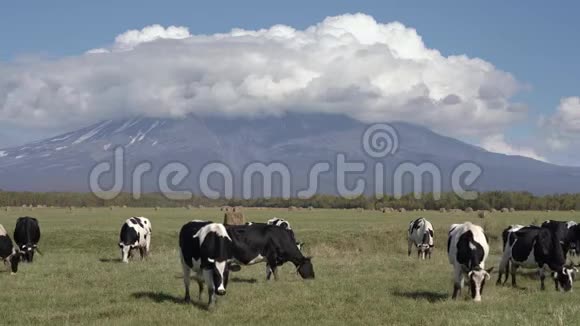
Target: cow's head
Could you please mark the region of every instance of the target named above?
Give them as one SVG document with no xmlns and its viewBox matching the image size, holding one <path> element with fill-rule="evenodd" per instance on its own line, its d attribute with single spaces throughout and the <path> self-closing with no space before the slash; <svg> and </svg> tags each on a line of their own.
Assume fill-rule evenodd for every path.
<svg viewBox="0 0 580 326">
<path fill-rule="evenodd" d="M 16 274 L 18 270 L 18 265 L 25 255 L 26 254 L 18 249 L 17 249 L 9 256 L 5 259 L 9 262 L 11 270 L 11 274 Z"/>
<path fill-rule="evenodd" d="M 226 294 L 226 290 L 229 278 L 229 274 L 230 264 L 227 260 L 219 260 L 208 258 L 210 268 L 209 269 L 211 273 L 213 284 L 214 289 L 216 294 L 222 296 Z"/>
<path fill-rule="evenodd" d="M 578 273 L 578 269 L 573 265 L 568 266 L 563 266 L 561 270 L 557 272 L 554 272 L 553 276 L 555 280 L 559 285 L 559 289 L 560 288 L 567 292 L 572 290 L 573 283 L 575 279 L 575 275 Z"/>
<path fill-rule="evenodd" d="M 37 245 L 35 244 L 25 244 L 20 247 L 21 255 L 21 256 L 25 261 L 32 262 L 33 258 L 34 252 L 37 248 Z"/>
<path fill-rule="evenodd" d="M 121 242 L 120 241 L 119 246 L 121 253 L 121 258 L 122 262 L 127 263 L 129 262 L 129 259 L 131 255 L 131 250 L 135 249 L 137 247 L 137 243 L 131 244 L 127 244 L 123 242 Z"/>
<path fill-rule="evenodd" d="M 313 267 L 311 260 L 311 257 L 304 257 L 300 263 L 297 267 L 297 271 L 303 279 L 314 279 L 315 275 Z"/>
<path fill-rule="evenodd" d="M 426 259 L 427 254 L 428 254 L 431 249 L 431 247 L 428 243 L 424 243 L 422 244 L 418 244 L 417 246 L 418 254 L 421 259 Z"/>
<path fill-rule="evenodd" d="M 475 268 L 468 273 L 468 277 L 469 281 L 471 295 L 473 300 L 477 302 L 481 301 L 481 296 L 485 283 L 485 281 L 490 279 L 490 274 L 494 268 L 492 267 L 487 270 L 482 269 L 478 267 Z"/>
</svg>

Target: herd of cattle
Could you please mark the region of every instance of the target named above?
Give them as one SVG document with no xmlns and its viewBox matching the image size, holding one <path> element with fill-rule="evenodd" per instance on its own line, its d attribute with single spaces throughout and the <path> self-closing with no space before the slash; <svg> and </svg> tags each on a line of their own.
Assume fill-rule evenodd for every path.
<svg viewBox="0 0 580 326">
<path fill-rule="evenodd" d="M 198 285 L 200 301 L 205 284 L 208 290 L 208 306 L 215 302 L 215 295 L 225 295 L 230 272 L 239 271 L 243 266 L 266 262 L 266 279 L 278 278 L 277 268 L 287 262 L 293 263 L 298 274 L 304 279 L 313 279 L 315 275 L 311 259 L 302 254 L 303 243 L 297 241 L 289 222 L 278 218 L 274 218 L 265 223 L 247 223 L 243 225 L 227 225 L 207 221 L 195 220 L 184 224 L 179 233 L 179 245 L 186 301 L 190 301 L 190 287 L 191 271 Z M 502 232 L 503 253 L 499 266 L 497 284 L 505 284 L 511 272 L 512 286 L 516 287 L 516 272 L 519 267 L 537 269 L 540 276 L 541 290 L 546 289 L 544 284 L 546 271 L 551 272 L 557 290 L 570 291 L 578 269 L 572 264 L 566 264 L 566 257 L 580 251 L 580 226 L 573 222 L 564 222 L 549 220 L 538 226 L 511 225 Z M 485 270 L 485 263 L 490 251 L 488 237 L 480 226 L 466 222 L 451 225 L 448 235 L 447 250 L 449 262 L 453 266 L 454 286 L 452 298 L 456 298 L 462 290 L 466 277 L 473 301 L 480 301 L 484 285 L 494 267 Z M 13 274 L 17 272 L 19 261 L 33 262 L 34 252 L 39 252 L 40 228 L 37 219 L 30 217 L 19 217 L 14 232 L 15 247 L 4 227 L 0 224 L 0 256 Z M 150 253 L 152 224 L 146 217 L 131 217 L 125 221 L 121 228 L 119 245 L 122 261 L 127 263 L 137 249 L 142 259 Z M 411 221 L 408 230 L 408 255 L 411 255 L 413 245 L 417 250 L 418 258 L 431 259 L 435 238 L 433 225 L 423 217 Z M 505 279 L 502 283 L 502 278 L 505 273 Z"/>
<path fill-rule="evenodd" d="M 265 223 L 247 223 L 243 225 L 225 225 L 208 221 L 195 220 L 187 223 L 182 227 L 179 236 L 180 256 L 183 269 L 183 279 L 185 287 L 185 301 L 191 300 L 189 291 L 191 272 L 199 287 L 199 298 L 201 299 L 204 283 L 208 289 L 208 306 L 215 302 L 215 295 L 225 295 L 230 271 L 239 271 L 242 265 L 250 265 L 266 262 L 266 279 L 278 278 L 277 268 L 287 262 L 294 263 L 298 274 L 305 279 L 311 279 L 315 277 L 313 266 L 310 257 L 305 257 L 301 251 L 303 243 L 297 241 L 289 222 L 282 219 L 274 218 Z M 17 220 L 14 233 L 15 247 L 4 227 L 0 224 L 0 257 L 14 275 L 18 270 L 18 265 L 21 260 L 32 262 L 35 251 L 39 252 L 40 229 L 37 219 L 30 217 L 22 217 Z M 152 227 L 150 220 L 144 217 L 131 217 L 125 221 L 121 228 L 119 246 L 122 262 L 128 263 L 133 253 L 138 250 L 142 259 L 149 255 L 151 243 Z"/>
<path fill-rule="evenodd" d="M 511 225 L 502 232 L 503 253 L 499 266 L 498 278 L 496 284 L 505 284 L 511 272 L 512 286 L 516 287 L 516 272 L 519 267 L 526 268 L 536 268 L 540 277 L 541 290 L 545 290 L 545 283 L 546 271 L 551 272 L 555 285 L 556 290 L 570 291 L 578 269 L 573 263 L 566 264 L 567 254 L 575 255 L 580 246 L 580 226 L 573 222 L 567 222 L 548 220 L 540 226 Z M 485 270 L 485 262 L 489 254 L 489 244 L 488 237 L 480 226 L 468 222 L 461 224 L 452 224 L 448 234 L 447 250 L 449 262 L 453 266 L 454 286 L 452 298 L 455 299 L 460 293 L 464 285 L 465 277 L 468 281 L 471 295 L 474 301 L 481 301 L 481 296 L 486 280 L 489 280 L 493 267 Z M 430 257 L 434 246 L 434 230 L 432 224 L 424 218 L 418 218 L 410 223 L 408 231 L 409 256 L 413 245 L 417 248 L 418 256 L 423 259 Z M 505 273 L 505 279 L 502 283 L 502 277 Z"/>
</svg>

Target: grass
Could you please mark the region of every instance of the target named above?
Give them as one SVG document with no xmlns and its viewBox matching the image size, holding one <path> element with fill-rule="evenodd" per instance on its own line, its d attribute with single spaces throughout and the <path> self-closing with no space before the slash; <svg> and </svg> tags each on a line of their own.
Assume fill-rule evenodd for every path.
<svg viewBox="0 0 580 326">
<path fill-rule="evenodd" d="M 379 212 L 347 210 L 245 210 L 247 220 L 264 221 L 273 216 L 290 219 L 299 240 L 306 242 L 306 253 L 312 255 L 317 279 L 310 281 L 301 280 L 290 263 L 281 267 L 279 282 L 265 282 L 265 268 L 263 264 L 243 268 L 241 272 L 233 274 L 227 293 L 210 312 L 205 309 L 206 292 L 201 303 L 197 303 L 197 287 L 192 285 L 194 304 L 185 304 L 177 246 L 177 236 L 180 226 L 192 219 L 210 219 L 221 221 L 223 213 L 216 209 L 148 209 L 120 208 L 112 211 L 108 209 L 76 209 L 72 212 L 62 209 L 16 209 L 0 213 L 0 221 L 11 234 L 18 216 L 30 215 L 39 218 L 42 230 L 40 246 L 44 256 L 36 256 L 34 264 L 21 264 L 18 275 L 12 276 L 0 265 L 0 323 L 6 325 L 139 325 L 193 324 L 200 325 L 235 324 L 286 325 L 290 324 L 451 325 L 571 325 L 580 319 L 580 292 L 557 293 L 550 282 L 542 293 L 532 271 L 527 271 L 517 279 L 522 289 L 495 286 L 496 271 L 484 289 L 482 304 L 471 303 L 465 288 L 464 297 L 456 301 L 449 300 L 452 287 L 452 275 L 445 251 L 447 230 L 450 224 L 470 220 L 483 226 L 490 237 L 492 252 L 486 266 L 498 266 L 501 242 L 500 233 L 505 226 L 516 223 L 527 224 L 548 219 L 572 220 L 576 217 L 570 212 L 536 212 L 494 213 L 482 220 L 474 213 L 409 212 L 384 214 Z M 122 222 L 131 215 L 149 216 L 153 225 L 152 254 L 148 260 L 123 264 L 119 262 L 118 235 Z M 417 261 L 415 254 L 407 258 L 405 233 L 409 221 L 419 215 L 427 217 L 435 225 L 436 247 L 432 261 Z"/>
</svg>

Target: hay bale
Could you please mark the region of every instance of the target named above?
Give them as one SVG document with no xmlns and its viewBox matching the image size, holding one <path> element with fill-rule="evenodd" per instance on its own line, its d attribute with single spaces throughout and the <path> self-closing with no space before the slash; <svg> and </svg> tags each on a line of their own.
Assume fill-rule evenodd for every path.
<svg viewBox="0 0 580 326">
<path fill-rule="evenodd" d="M 474 210 L 470 207 L 466 207 L 468 208 L 465 208 L 465 212 L 468 213 L 472 213 L 473 211 Z"/>
<path fill-rule="evenodd" d="M 237 207 L 233 207 L 232 212 L 242 212 L 242 208 L 244 207 L 240 206 L 235 206 Z"/>
<path fill-rule="evenodd" d="M 231 211 L 232 209 L 232 207 L 228 206 L 222 206 L 220 209 L 220 211 L 225 211 L 223 212 Z"/>
<path fill-rule="evenodd" d="M 363 208 L 357 208 L 357 212 L 361 213 L 365 211 L 364 210 Z"/>
<path fill-rule="evenodd" d="M 110 206 L 109 208 L 112 212 L 114 210 L 114 206 Z"/>
<path fill-rule="evenodd" d="M 509 208 L 510 213 L 511 212 L 515 212 L 515 208 L 511 207 L 513 208 Z"/>
<path fill-rule="evenodd" d="M 295 211 L 298 209 L 294 206 L 291 206 L 287 209 L 290 211 Z"/>
<path fill-rule="evenodd" d="M 504 213 L 508 213 L 509 211 L 509 209 L 504 207 L 504 208 L 501 209 L 501 212 Z"/>
<path fill-rule="evenodd" d="M 224 222 L 222 222 L 226 225 L 241 225 L 245 224 L 245 217 L 243 213 L 234 211 L 232 212 L 226 212 L 224 215 Z"/>
<path fill-rule="evenodd" d="M 440 208 L 440 213 L 446 213 L 447 212 L 446 208 Z"/>
<path fill-rule="evenodd" d="M 398 211 L 402 213 L 406 212 L 406 209 L 404 208 L 399 208 Z"/>
<path fill-rule="evenodd" d="M 496 213 L 497 211 L 497 209 L 493 208 L 491 209 L 491 213 Z"/>
<path fill-rule="evenodd" d="M 311 211 L 314 210 L 313 206 L 309 206 L 308 209 L 309 210 Z"/>
<path fill-rule="evenodd" d="M 478 212 L 478 217 L 482 219 L 486 217 L 487 213 L 487 211 L 481 210 L 479 211 Z"/>
<path fill-rule="evenodd" d="M 155 207 L 154 209 L 155 211 L 159 211 L 160 208 L 159 207 Z"/>
</svg>

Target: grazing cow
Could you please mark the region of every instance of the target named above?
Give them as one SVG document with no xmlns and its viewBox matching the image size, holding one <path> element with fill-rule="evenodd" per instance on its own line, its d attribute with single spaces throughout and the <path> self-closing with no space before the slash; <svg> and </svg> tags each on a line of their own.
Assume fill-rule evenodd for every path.
<svg viewBox="0 0 580 326">
<path fill-rule="evenodd" d="M 234 242 L 234 256 L 237 261 L 244 265 L 250 265 L 262 262 L 266 262 L 267 266 L 267 279 L 269 279 L 272 273 L 277 281 L 277 267 L 287 262 L 292 262 L 296 267 L 298 272 L 302 278 L 307 279 L 314 278 L 315 275 L 311 261 L 311 257 L 305 257 L 298 248 L 292 232 L 281 227 L 259 223 L 255 223 L 251 225 L 226 226 L 228 233 Z"/>
<path fill-rule="evenodd" d="M 229 261 L 233 258 L 233 243 L 223 224 L 214 223 L 206 221 L 192 221 L 182 226 L 179 236 L 179 242 L 183 272 L 183 277 L 185 289 L 185 301 L 189 303 L 190 299 L 189 285 L 190 287 L 190 273 L 193 269 L 199 288 L 199 301 L 201 298 L 204 282 L 208 288 L 208 308 L 214 301 L 214 294 L 221 296 L 225 295 L 228 282 L 230 265 Z"/>
<path fill-rule="evenodd" d="M 463 224 L 453 224 L 449 232 L 448 244 L 447 246 L 449 263 L 454 266 L 454 289 L 452 297 L 454 300 L 462 290 L 464 283 L 464 276 L 468 277 L 472 299 L 477 302 L 481 301 L 481 296 L 485 283 L 490 277 L 490 273 L 493 269 L 493 267 L 485 271 L 485 261 L 489 253 L 489 247 L 487 237 L 480 226 L 467 222 Z"/>
<path fill-rule="evenodd" d="M 531 268 L 537 268 L 540 276 L 541 286 L 541 290 L 545 289 L 544 281 L 545 279 L 545 269 L 549 268 L 553 273 L 555 284 L 557 291 L 560 287 L 566 291 L 571 290 L 576 271 L 574 267 L 565 265 L 566 260 L 559 240 L 553 231 L 547 228 L 532 226 L 527 226 L 508 234 L 507 241 L 499 267 L 500 273 L 498 283 L 501 279 L 502 270 L 507 272 L 507 266 L 508 262 L 511 266 L 512 286 L 516 287 L 516 272 L 518 267 Z"/>
<path fill-rule="evenodd" d="M 419 218 L 414 220 L 409 224 L 408 233 L 408 254 L 410 257 L 413 245 L 417 248 L 417 253 L 418 257 L 424 260 L 428 254 L 430 260 L 434 245 L 434 233 L 432 224 L 424 218 Z"/>
<path fill-rule="evenodd" d="M 569 252 L 575 250 L 580 247 L 580 225 L 578 225 L 572 221 L 567 222 L 551 220 L 549 220 L 542 223 L 542 227 L 550 229 L 556 236 L 560 240 L 565 258 Z"/>
<path fill-rule="evenodd" d="M 15 274 L 18 270 L 18 265 L 23 255 L 18 248 L 14 246 L 11 239 L 6 231 L 2 225 L 0 225 L 0 258 L 7 266 L 11 273 L 11 274 Z"/>
<path fill-rule="evenodd" d="M 29 262 L 33 262 L 34 252 L 38 250 L 38 245 L 41 235 L 39 226 L 38 221 L 36 218 L 25 216 L 27 217 L 18 217 L 14 231 L 14 240 L 23 254 L 23 260 Z"/>
<path fill-rule="evenodd" d="M 121 253 L 121 258 L 124 263 L 128 263 L 134 249 L 139 249 L 141 259 L 149 255 L 150 251 L 150 246 L 152 231 L 152 226 L 148 218 L 142 217 L 131 217 L 125 221 L 121 229 L 119 246 Z"/>
</svg>

